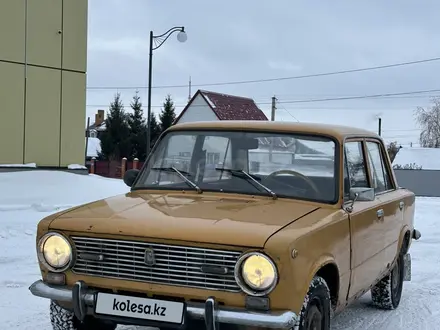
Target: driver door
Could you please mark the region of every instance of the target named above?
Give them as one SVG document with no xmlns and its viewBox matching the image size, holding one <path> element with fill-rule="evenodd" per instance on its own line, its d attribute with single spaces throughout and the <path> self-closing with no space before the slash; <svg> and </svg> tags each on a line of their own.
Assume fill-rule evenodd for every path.
<svg viewBox="0 0 440 330">
<path fill-rule="evenodd" d="M 381 254 L 383 250 L 383 243 L 382 224 L 380 220 L 380 211 L 376 201 L 355 201 L 352 206 L 353 210 L 349 214 L 352 256 L 351 259 L 351 282 L 349 292 L 349 299 L 369 288 L 371 282 L 379 276 L 382 270 L 383 258 Z M 345 141 L 344 148 L 344 192 L 345 206 L 352 204 L 349 195 L 350 188 L 357 187 L 363 187 L 368 188 L 371 186 L 367 168 L 367 160 L 364 142 L 362 139 L 353 139 Z"/>
</svg>

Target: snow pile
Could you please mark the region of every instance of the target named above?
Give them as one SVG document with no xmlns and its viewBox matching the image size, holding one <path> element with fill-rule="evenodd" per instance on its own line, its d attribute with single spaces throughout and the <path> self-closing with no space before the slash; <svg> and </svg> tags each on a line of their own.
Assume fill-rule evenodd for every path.
<svg viewBox="0 0 440 330">
<path fill-rule="evenodd" d="M 79 164 L 70 164 L 69 166 L 68 164 L 68 169 L 75 170 L 84 170 L 88 168 L 84 166 Z"/>
<path fill-rule="evenodd" d="M 58 171 L 46 171 L 40 170 L 34 171 L 0 173 L 0 210 L 19 210 L 43 208 L 47 211 L 51 210 L 56 211 L 60 209 L 127 192 L 129 189 L 120 179 L 110 179 L 95 175 L 81 175 Z"/>
<path fill-rule="evenodd" d="M 8 167 L 8 168 L 12 167 L 29 168 L 35 168 L 37 167 L 36 163 L 27 163 L 25 164 L 0 164 L 0 168 L 3 167 Z"/>
<path fill-rule="evenodd" d="M 418 166 L 421 166 L 423 170 L 440 170 L 440 148 L 431 148 L 409 147 L 404 147 L 399 150 L 393 162 L 393 165 L 399 165 L 403 166 L 414 163 Z"/>
</svg>

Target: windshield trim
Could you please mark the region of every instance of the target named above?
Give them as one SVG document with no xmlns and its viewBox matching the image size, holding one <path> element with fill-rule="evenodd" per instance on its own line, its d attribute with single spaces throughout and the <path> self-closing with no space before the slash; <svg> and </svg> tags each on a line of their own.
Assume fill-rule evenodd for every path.
<svg viewBox="0 0 440 330">
<path fill-rule="evenodd" d="M 151 158 L 164 138 L 170 135 L 178 134 L 182 132 L 221 132 L 238 132 L 272 134 L 282 136 L 289 136 L 326 138 L 332 141 L 335 145 L 335 151 L 334 155 L 335 159 L 334 173 L 335 183 L 335 192 L 333 200 L 326 201 L 313 199 L 294 197 L 289 195 L 277 194 L 278 197 L 293 200 L 297 200 L 313 202 L 318 204 L 333 205 L 340 203 L 340 187 L 341 183 L 340 170 L 342 165 L 340 157 L 341 153 L 341 143 L 335 136 L 324 133 L 316 133 L 287 131 L 275 131 L 272 129 L 246 129 L 234 128 L 232 127 L 227 129 L 221 128 L 202 128 L 174 128 L 171 130 L 164 132 L 155 143 L 143 165 L 139 170 L 140 171 L 132 185 L 130 191 L 148 190 L 167 191 L 182 191 L 182 189 L 171 189 L 168 187 L 149 187 L 145 186 L 137 187 L 138 180 L 139 180 L 146 168 Z M 266 192 L 250 192 L 252 193 L 223 190 L 222 193 L 226 193 L 248 195 L 255 195 L 269 197 Z M 218 193 L 218 190 L 210 189 L 203 189 L 204 192 L 209 192 Z"/>
</svg>

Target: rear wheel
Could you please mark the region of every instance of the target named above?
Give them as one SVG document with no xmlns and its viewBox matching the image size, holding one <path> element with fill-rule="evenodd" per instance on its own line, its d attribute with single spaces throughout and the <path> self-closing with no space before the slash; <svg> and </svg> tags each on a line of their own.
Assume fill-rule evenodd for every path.
<svg viewBox="0 0 440 330">
<path fill-rule="evenodd" d="M 321 277 L 315 275 L 310 285 L 302 307 L 300 315 L 299 326 L 294 329 L 303 330 L 330 330 L 330 325 L 331 305 L 330 292 L 326 281 Z"/>
<path fill-rule="evenodd" d="M 403 255 L 401 252 L 396 263 L 391 272 L 386 276 L 371 289 L 371 294 L 373 303 L 376 307 L 389 310 L 396 309 L 400 303 L 403 290 L 404 270 L 404 266 Z"/>
<path fill-rule="evenodd" d="M 96 319 L 88 315 L 84 321 L 85 322 L 80 322 L 75 316 L 73 312 L 65 309 L 58 305 L 53 301 L 51 301 L 50 306 L 50 319 L 52 326 L 53 330 L 115 330 L 118 325 L 111 322 L 107 322 L 102 320 Z"/>
</svg>

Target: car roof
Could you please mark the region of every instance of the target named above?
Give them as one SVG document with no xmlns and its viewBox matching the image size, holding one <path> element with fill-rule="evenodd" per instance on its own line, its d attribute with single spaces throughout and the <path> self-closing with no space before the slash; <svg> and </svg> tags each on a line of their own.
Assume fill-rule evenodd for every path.
<svg viewBox="0 0 440 330">
<path fill-rule="evenodd" d="M 333 137 L 339 140 L 342 140 L 346 137 L 355 136 L 379 138 L 381 137 L 379 135 L 371 131 L 365 129 L 348 126 L 327 124 L 300 122 L 288 122 L 266 121 L 248 121 L 227 120 L 223 121 L 205 121 L 182 123 L 177 124 L 169 128 L 170 131 L 181 130 L 211 129 L 216 130 L 233 130 L 276 131 L 284 133 L 317 133 Z"/>
</svg>

